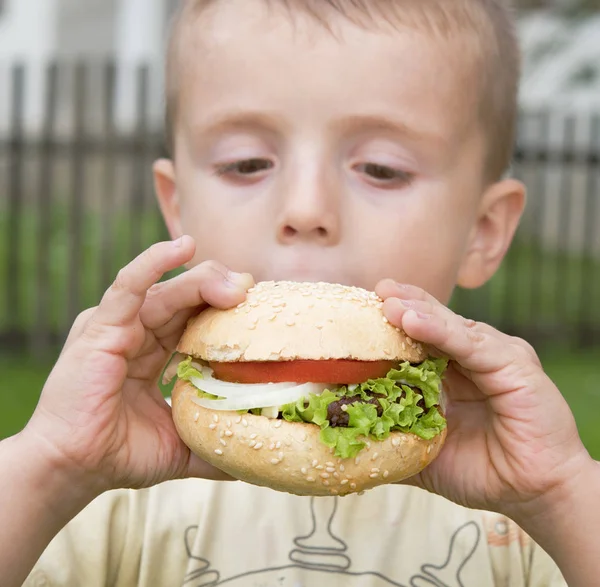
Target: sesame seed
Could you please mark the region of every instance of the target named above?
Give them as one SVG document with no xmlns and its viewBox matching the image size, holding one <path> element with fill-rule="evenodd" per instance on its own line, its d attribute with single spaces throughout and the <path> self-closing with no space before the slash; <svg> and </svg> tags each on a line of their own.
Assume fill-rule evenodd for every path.
<svg viewBox="0 0 600 587">
<path fill-rule="evenodd" d="M 335 472 L 335 468 L 333 467 L 327 467 L 326 470 L 328 473 L 333 473 Z"/>
<path fill-rule="evenodd" d="M 323 465 L 318 465 L 314 468 L 317 470 L 322 470 L 324 469 Z"/>
<path fill-rule="evenodd" d="M 348 484 L 349 480 L 348 479 L 345 479 L 341 480 L 340 484 L 343 485 L 344 485 Z"/>
<path fill-rule="evenodd" d="M 392 440 L 392 444 L 394 447 L 398 447 L 400 444 L 400 439 L 398 438 L 393 438 Z"/>
<path fill-rule="evenodd" d="M 406 342 L 410 345 L 412 346 L 413 344 L 413 342 L 411 338 L 407 336 L 406 338 Z"/>
<path fill-rule="evenodd" d="M 340 476 L 338 472 L 333 472 L 333 477 L 337 479 L 339 479 Z"/>
<path fill-rule="evenodd" d="M 223 451 L 219 449 L 217 449 L 213 452 L 218 455 L 221 456 L 223 455 Z"/>
<path fill-rule="evenodd" d="M 371 460 L 374 461 L 379 457 L 379 453 L 377 452 L 376 451 L 373 455 Z"/>
<path fill-rule="evenodd" d="M 295 325 L 297 323 L 292 319 L 287 319 L 286 321 L 286 325 L 291 327 Z"/>
<path fill-rule="evenodd" d="M 275 448 L 275 443 L 271 443 L 269 446 L 270 451 L 271 450 L 274 450 Z"/>
<path fill-rule="evenodd" d="M 220 422 L 219 421 L 219 419 L 217 415 L 215 413 L 213 416 L 213 421 L 216 423 Z"/>
<path fill-rule="evenodd" d="M 342 463 L 339 468 L 340 471 L 343 472 L 345 471 L 345 467 Z"/>
<path fill-rule="evenodd" d="M 322 482 L 324 486 L 329 486 L 329 484 L 330 484 L 328 480 L 323 480 Z"/>
<path fill-rule="evenodd" d="M 332 495 L 338 495 L 339 493 L 340 492 L 336 489 L 332 489 L 331 491 Z"/>
<path fill-rule="evenodd" d="M 427 452 L 428 455 L 431 451 L 431 446 L 430 444 L 427 448 L 426 452 Z"/>
<path fill-rule="evenodd" d="M 234 311 L 235 314 L 239 314 L 239 309 L 236 308 Z"/>
<path fill-rule="evenodd" d="M 312 467 L 316 467 L 318 465 L 318 461 L 317 460 L 313 460 L 312 463 Z"/>
<path fill-rule="evenodd" d="M 258 435 L 255 433 L 254 433 L 250 435 L 250 439 L 256 439 Z"/>
<path fill-rule="evenodd" d="M 307 470 L 304 466 L 301 470 L 301 472 L 304 476 L 305 475 L 307 474 Z"/>
<path fill-rule="evenodd" d="M 359 459 L 361 458 L 357 456 L 355 459 L 355 465 L 358 465 L 359 464 L 361 459 Z"/>
<path fill-rule="evenodd" d="M 277 441 L 275 447 L 277 449 L 281 448 L 281 442 L 279 441 Z"/>
<path fill-rule="evenodd" d="M 219 431 L 219 436 L 222 438 L 224 435 L 224 431 L 222 430 Z"/>
<path fill-rule="evenodd" d="M 303 433 L 302 438 L 303 441 L 306 441 L 307 439 L 308 438 L 306 433 Z"/>
<path fill-rule="evenodd" d="M 256 441 L 255 440 L 251 440 L 249 443 L 249 445 L 252 449 L 256 444 Z"/>
<path fill-rule="evenodd" d="M 406 351 L 406 346 L 405 342 L 402 342 L 402 350 L 405 351 Z"/>
<path fill-rule="evenodd" d="M 260 450 L 258 449 L 262 448 L 263 444 L 262 442 L 258 442 L 253 448 L 256 450 Z"/>
<path fill-rule="evenodd" d="M 230 437 L 232 437 L 234 433 L 230 430 L 226 430 L 228 431 L 225 431 L 225 436 Z"/>
<path fill-rule="evenodd" d="M 389 471 L 385 470 L 383 473 L 383 477 L 386 478 L 389 476 Z"/>
<path fill-rule="evenodd" d="M 274 465 L 278 464 L 280 461 L 278 459 L 274 458 L 269 461 Z"/>
<path fill-rule="evenodd" d="M 320 476 L 322 479 L 328 479 L 330 478 L 330 474 L 325 472 L 323 473 L 321 473 Z"/>
<path fill-rule="evenodd" d="M 227 428 L 231 428 L 232 424 L 231 420 L 230 419 L 227 423 Z"/>
<path fill-rule="evenodd" d="M 352 490 L 356 490 L 357 487 L 355 483 L 352 483 L 351 482 L 350 487 Z"/>
<path fill-rule="evenodd" d="M 212 423 L 209 425 L 209 429 L 213 430 L 216 429 L 216 424 Z"/>
<path fill-rule="evenodd" d="M 242 420 L 242 423 L 244 427 L 248 427 L 248 423 L 246 419 L 244 417 Z"/>
<path fill-rule="evenodd" d="M 240 416 L 238 416 L 235 421 L 237 424 L 241 423 L 242 419 L 242 417 Z"/>
<path fill-rule="evenodd" d="M 277 315 L 275 312 L 274 314 L 273 314 L 269 317 L 269 321 L 272 321 L 276 319 Z"/>
<path fill-rule="evenodd" d="M 225 440 L 221 439 L 220 438 L 220 442 L 225 448 L 227 445 L 227 444 Z"/>
<path fill-rule="evenodd" d="M 310 476 L 306 478 L 306 481 L 309 482 L 314 482 L 315 480 L 315 478 Z"/>
<path fill-rule="evenodd" d="M 378 468 L 372 468 L 371 471 L 371 473 L 379 473 L 380 471 L 380 469 Z"/>
<path fill-rule="evenodd" d="M 280 451 L 278 454 L 278 458 L 281 460 L 283 460 L 284 456 L 284 453 Z"/>
<path fill-rule="evenodd" d="M 200 415 L 199 412 L 196 412 L 194 416 L 194 422 L 197 422 L 199 418 Z"/>
<path fill-rule="evenodd" d="M 325 463 L 327 467 L 334 467 L 334 463 L 330 461 Z"/>
<path fill-rule="evenodd" d="M 382 319 L 382 321 L 386 324 L 390 323 L 389 322 L 389 320 L 384 316 Z"/>
<path fill-rule="evenodd" d="M 250 330 L 254 330 L 256 329 L 256 325 L 257 324 L 253 323 L 249 325 L 248 324 L 248 329 Z"/>
<path fill-rule="evenodd" d="M 378 477 L 378 473 L 372 473 L 371 475 L 370 473 L 370 478 L 373 479 L 377 478 Z"/>
<path fill-rule="evenodd" d="M 281 427 L 282 423 L 282 421 L 281 420 L 277 420 L 274 425 L 275 428 L 277 428 Z"/>
</svg>

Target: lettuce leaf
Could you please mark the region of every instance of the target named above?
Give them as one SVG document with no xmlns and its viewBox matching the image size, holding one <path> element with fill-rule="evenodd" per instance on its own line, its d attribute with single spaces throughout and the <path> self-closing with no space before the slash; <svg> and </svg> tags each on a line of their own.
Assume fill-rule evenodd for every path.
<svg viewBox="0 0 600 587">
<path fill-rule="evenodd" d="M 189 381 L 192 377 L 196 378 L 203 379 L 202 373 L 197 369 L 191 365 L 192 361 L 192 357 L 188 355 L 188 358 L 182 361 L 178 364 L 177 373 L 177 377 L 180 379 L 187 380 Z"/>
<path fill-rule="evenodd" d="M 380 441 L 385 439 L 394 431 L 412 433 L 424 439 L 432 439 L 446 427 L 446 421 L 437 408 L 440 398 L 441 379 L 447 364 L 446 359 L 429 359 L 415 366 L 407 362 L 390 371 L 385 378 L 370 380 L 351 390 L 346 385 L 334 390 L 327 390 L 319 395 L 312 394 L 295 402 L 282 407 L 282 416 L 286 421 L 312 423 L 321 427 L 320 439 L 327 446 L 334 449 L 335 455 L 344 458 L 355 458 L 365 446 L 369 438 Z M 349 417 L 348 426 L 331 427 L 327 417 L 328 405 L 343 398 L 356 398 L 355 402 L 350 403 L 344 408 Z M 383 412 L 379 417 L 377 406 L 371 403 L 375 395 Z M 418 404 L 422 398 L 425 409 Z"/>
</svg>

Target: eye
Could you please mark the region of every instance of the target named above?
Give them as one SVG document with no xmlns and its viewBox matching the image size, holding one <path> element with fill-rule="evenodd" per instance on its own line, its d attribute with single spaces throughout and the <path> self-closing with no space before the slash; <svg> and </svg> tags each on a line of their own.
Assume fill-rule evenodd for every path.
<svg viewBox="0 0 600 587">
<path fill-rule="evenodd" d="M 360 173 L 365 175 L 374 183 L 388 187 L 396 187 L 402 185 L 407 185 L 411 183 L 414 178 L 413 174 L 402 170 L 393 168 L 388 166 L 374 163 L 363 163 L 355 166 L 354 169 Z"/>
<path fill-rule="evenodd" d="M 215 171 L 218 176 L 234 176 L 238 177 L 249 176 L 253 176 L 273 168 L 274 166 L 273 162 L 267 159 L 259 158 L 252 158 L 248 159 L 242 160 L 232 162 L 217 166 Z"/>
</svg>

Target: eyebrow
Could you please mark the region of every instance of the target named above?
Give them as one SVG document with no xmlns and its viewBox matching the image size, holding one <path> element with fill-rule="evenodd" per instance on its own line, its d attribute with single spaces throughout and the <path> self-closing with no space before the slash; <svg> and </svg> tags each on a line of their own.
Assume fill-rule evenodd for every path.
<svg viewBox="0 0 600 587">
<path fill-rule="evenodd" d="M 271 132 L 275 132 L 285 130 L 289 125 L 285 123 L 283 118 L 273 113 L 259 111 L 237 110 L 221 111 L 209 119 L 205 117 L 197 121 L 192 124 L 192 129 L 195 134 L 201 133 L 205 135 L 217 135 L 228 131 L 243 130 L 257 130 Z"/>
<path fill-rule="evenodd" d="M 448 140 L 442 136 L 428 129 L 418 129 L 411 126 L 403 121 L 393 117 L 376 114 L 377 115 L 353 115 L 339 120 L 334 123 L 335 130 L 348 133 L 354 132 L 375 131 L 380 131 L 389 132 L 404 137 L 412 142 L 430 145 L 436 145 L 443 148 L 448 146 Z"/>
</svg>

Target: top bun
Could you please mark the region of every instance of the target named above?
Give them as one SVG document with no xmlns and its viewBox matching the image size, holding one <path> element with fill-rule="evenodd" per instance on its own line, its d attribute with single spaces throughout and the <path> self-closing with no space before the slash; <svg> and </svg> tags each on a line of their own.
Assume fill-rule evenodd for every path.
<svg viewBox="0 0 600 587">
<path fill-rule="evenodd" d="M 420 344 L 412 340 L 402 331 L 389 324 L 382 311 L 383 302 L 375 293 L 359 288 L 326 283 L 282 282 L 260 282 L 248 291 L 247 299 L 236 308 L 224 311 L 210 308 L 191 319 L 178 347 L 179 352 L 207 361 L 224 362 L 313 360 L 343 359 L 365 361 L 379 360 L 421 362 L 428 358 L 427 350 Z"/>
</svg>

